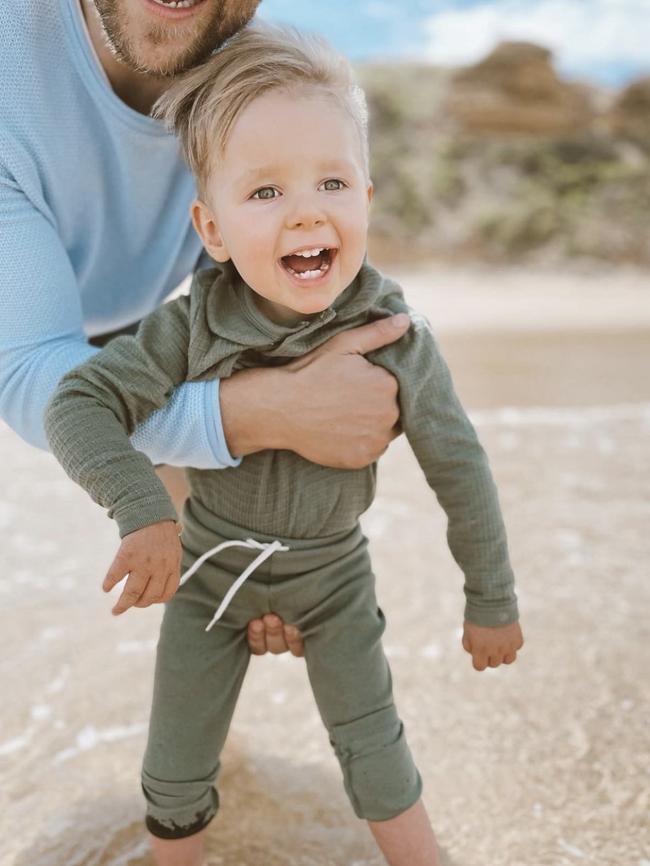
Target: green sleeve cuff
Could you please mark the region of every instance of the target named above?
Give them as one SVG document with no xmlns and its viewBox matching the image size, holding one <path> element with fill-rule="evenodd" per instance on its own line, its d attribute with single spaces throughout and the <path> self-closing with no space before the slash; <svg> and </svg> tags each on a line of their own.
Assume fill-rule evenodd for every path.
<svg viewBox="0 0 650 866">
<path fill-rule="evenodd" d="M 465 608 L 465 620 L 475 625 L 487 627 L 497 627 L 507 625 L 518 621 L 519 615 L 517 601 L 513 600 L 514 601 L 504 604 L 485 607 L 467 602 Z"/>
<path fill-rule="evenodd" d="M 136 530 L 155 523 L 167 520 L 178 521 L 178 516 L 170 498 L 166 498 L 147 499 L 132 503 L 119 510 L 116 510 L 111 516 L 116 520 L 121 538 Z"/>
</svg>

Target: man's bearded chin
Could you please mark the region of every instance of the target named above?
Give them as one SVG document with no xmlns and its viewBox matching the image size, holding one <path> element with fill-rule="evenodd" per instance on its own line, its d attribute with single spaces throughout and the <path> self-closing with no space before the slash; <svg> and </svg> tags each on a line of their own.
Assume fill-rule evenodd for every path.
<svg viewBox="0 0 650 866">
<path fill-rule="evenodd" d="M 163 78 L 176 76 L 206 61 L 216 49 L 251 20 L 258 4 L 255 0 L 237 3 L 239 10 L 232 12 L 224 1 L 215 8 L 212 17 L 198 24 L 195 34 L 179 29 L 184 35 L 184 45 L 180 47 L 175 27 L 152 25 L 145 31 L 140 39 L 134 39 L 128 35 L 128 14 L 119 8 L 121 0 L 93 0 L 100 19 L 107 46 L 117 60 L 135 71 Z"/>
</svg>

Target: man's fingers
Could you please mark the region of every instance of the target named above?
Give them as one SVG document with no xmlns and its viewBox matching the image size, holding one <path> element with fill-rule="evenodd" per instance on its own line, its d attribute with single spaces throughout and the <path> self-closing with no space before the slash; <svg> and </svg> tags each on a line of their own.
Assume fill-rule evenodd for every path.
<svg viewBox="0 0 650 866">
<path fill-rule="evenodd" d="M 247 639 L 251 653 L 257 655 L 263 655 L 267 652 L 265 627 L 262 619 L 256 619 L 249 622 L 247 630 Z"/>
<path fill-rule="evenodd" d="M 337 352 L 343 354 L 365 354 L 389 344 L 401 337 L 407 330 L 410 324 L 410 318 L 405 312 L 398 315 L 376 321 L 338 334 L 329 340 L 311 354 L 323 354 L 329 352 Z"/>
<path fill-rule="evenodd" d="M 141 597 L 149 579 L 147 575 L 131 573 L 116 604 L 112 609 L 113 615 L 118 615 L 124 612 L 135 604 Z"/>
<path fill-rule="evenodd" d="M 266 643 L 268 651 L 274 654 L 281 654 L 289 650 L 285 636 L 283 622 L 279 617 L 273 614 L 266 614 L 263 618 L 266 631 Z"/>
<path fill-rule="evenodd" d="M 279 654 L 289 651 L 296 657 L 304 657 L 304 643 L 300 632 L 294 625 L 285 625 L 279 616 L 272 614 L 266 614 L 263 618 L 251 620 L 248 625 L 247 632 L 247 639 L 251 653 L 255 655 L 263 655 L 268 652 Z"/>
<path fill-rule="evenodd" d="M 299 629 L 292 625 L 284 625 L 284 636 L 290 652 L 296 657 L 304 657 L 304 643 Z"/>
</svg>

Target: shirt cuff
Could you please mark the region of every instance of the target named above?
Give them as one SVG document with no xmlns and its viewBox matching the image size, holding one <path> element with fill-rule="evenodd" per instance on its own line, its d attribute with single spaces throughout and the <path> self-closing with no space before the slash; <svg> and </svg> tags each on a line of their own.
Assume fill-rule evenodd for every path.
<svg viewBox="0 0 650 866">
<path fill-rule="evenodd" d="M 213 419 L 207 423 L 207 430 L 208 442 L 216 460 L 221 468 L 232 468 L 240 465 L 242 458 L 235 458 L 230 454 L 224 433 L 220 405 L 220 381 L 218 378 L 215 382 L 215 393 L 209 388 L 205 388 L 205 415 L 207 419 Z"/>
<path fill-rule="evenodd" d="M 150 497 L 135 503 L 130 503 L 122 508 L 109 511 L 109 517 L 113 518 L 118 525 L 120 538 L 124 538 L 128 534 L 149 525 L 166 520 L 178 521 L 178 516 L 170 498 L 167 496 L 163 498 Z"/>
<path fill-rule="evenodd" d="M 465 608 L 465 620 L 475 625 L 487 627 L 497 627 L 507 625 L 518 621 L 519 617 L 517 601 L 513 601 L 497 606 L 485 607 L 467 602 Z"/>
</svg>

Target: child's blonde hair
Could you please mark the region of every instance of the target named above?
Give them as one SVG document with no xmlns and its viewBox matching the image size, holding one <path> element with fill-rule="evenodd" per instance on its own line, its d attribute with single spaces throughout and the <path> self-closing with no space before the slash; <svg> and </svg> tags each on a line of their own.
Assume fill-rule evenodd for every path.
<svg viewBox="0 0 650 866">
<path fill-rule="evenodd" d="M 208 177 L 215 164 L 215 159 L 224 154 L 232 126 L 245 108 L 256 98 L 272 90 L 292 90 L 305 88 L 326 91 L 349 113 L 357 128 L 365 171 L 368 176 L 367 107 L 363 90 L 357 85 L 350 62 L 333 49 L 325 39 L 315 34 L 302 34 L 294 28 L 255 21 L 245 27 L 224 44 L 208 61 L 176 80 L 154 106 L 154 116 L 164 120 L 169 128 L 179 136 L 186 162 L 197 180 L 199 195 L 203 195 Z"/>
</svg>

